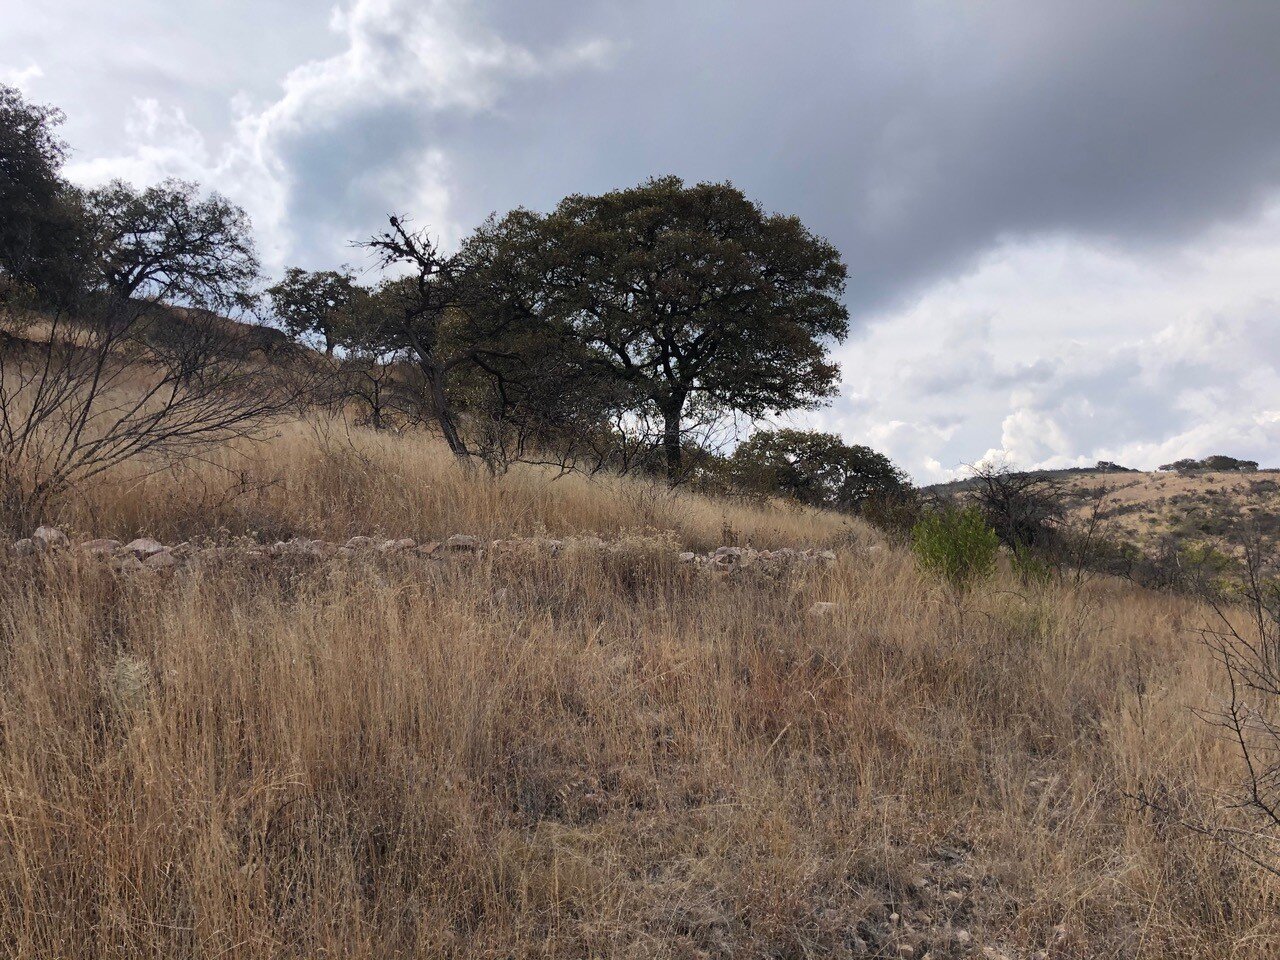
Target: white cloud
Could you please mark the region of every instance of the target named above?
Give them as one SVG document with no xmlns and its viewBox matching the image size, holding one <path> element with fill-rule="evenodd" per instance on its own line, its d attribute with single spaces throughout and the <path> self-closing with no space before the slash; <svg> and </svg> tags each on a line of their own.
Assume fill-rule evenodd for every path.
<svg viewBox="0 0 1280 960">
<path fill-rule="evenodd" d="M 32 82 L 44 76 L 44 70 L 36 63 L 30 63 L 26 66 L 21 68 L 0 64 L 0 83 L 24 90 L 28 88 Z"/>
<path fill-rule="evenodd" d="M 879 445 L 922 481 L 945 480 L 963 472 L 965 464 L 996 457 L 1020 467 L 1087 465 L 1103 458 L 1146 468 L 1180 457 L 1222 452 L 1280 464 L 1280 421 L 1275 412 L 1280 376 L 1280 203 L 1247 222 L 1215 228 L 1185 247 L 1137 253 L 1076 237 L 1010 238 L 984 256 L 969 273 L 931 286 L 909 307 L 874 318 L 863 333 L 837 351 L 845 373 L 845 400 L 809 419 L 816 424 L 840 429 L 850 439 Z"/>
<path fill-rule="evenodd" d="M 569 70 L 603 65 L 612 48 L 598 39 L 540 53 L 506 41 L 483 28 L 466 0 L 356 0 L 332 12 L 330 28 L 344 40 L 341 52 L 294 67 L 284 77 L 279 98 L 256 106 L 240 95 L 231 103 L 238 113 L 230 140 L 214 150 L 178 107 L 166 107 L 152 99 L 136 100 L 129 121 L 129 153 L 78 160 L 67 167 L 71 178 L 91 184 L 117 177 L 144 184 L 170 175 L 193 179 L 233 196 L 252 215 L 266 265 L 274 270 L 299 257 L 342 259 L 348 241 L 371 227 L 368 216 L 394 211 L 409 212 L 448 242 L 457 241 L 464 227 L 453 219 L 448 152 L 429 137 L 432 118 L 451 113 L 469 115 L 495 110 L 509 85 Z"/>
</svg>

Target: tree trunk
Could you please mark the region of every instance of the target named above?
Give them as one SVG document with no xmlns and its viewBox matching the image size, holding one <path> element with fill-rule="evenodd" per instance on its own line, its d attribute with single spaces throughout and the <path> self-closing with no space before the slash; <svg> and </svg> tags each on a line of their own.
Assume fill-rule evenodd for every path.
<svg viewBox="0 0 1280 960">
<path fill-rule="evenodd" d="M 456 423 L 445 392 L 445 373 L 434 365 L 420 364 L 427 379 L 431 408 L 442 434 L 451 451 L 456 457 L 465 462 L 469 459 L 470 454 L 457 429 Z"/>
<path fill-rule="evenodd" d="M 677 486 L 683 478 L 683 453 L 681 443 L 683 398 L 676 398 L 663 409 L 664 425 L 662 444 L 666 462 L 667 483 L 671 487 Z"/>
</svg>

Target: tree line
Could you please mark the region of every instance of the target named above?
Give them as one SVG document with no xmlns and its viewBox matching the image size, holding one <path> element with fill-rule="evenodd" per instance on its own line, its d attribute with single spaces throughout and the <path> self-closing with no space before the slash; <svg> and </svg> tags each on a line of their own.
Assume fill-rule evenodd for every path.
<svg viewBox="0 0 1280 960">
<path fill-rule="evenodd" d="M 375 430 L 416 422 L 433 426 L 459 459 L 501 469 L 515 460 L 549 461 L 567 469 L 653 472 L 672 485 L 697 481 L 747 493 L 782 494 L 816 505 L 853 510 L 871 494 L 907 491 L 907 479 L 885 457 L 832 435 L 792 430 L 759 430 L 735 448 L 716 442 L 768 417 L 818 407 L 835 394 L 839 373 L 829 351 L 847 335 L 846 268 L 836 248 L 792 216 L 769 213 L 730 183 L 687 184 L 670 175 L 599 195 L 570 195 L 547 213 L 520 208 L 485 220 L 452 253 L 404 216 L 390 216 L 384 229 L 352 244 L 370 267 L 311 271 L 292 266 L 266 289 L 246 213 L 224 197 L 176 179 L 140 189 L 122 182 L 82 190 L 62 177 L 68 147 L 57 135 L 62 113 L 0 86 L 0 303 L 7 317 L 0 354 L 0 491 L 10 506 L 29 510 L 83 478 L 141 453 L 180 455 L 250 430 L 301 402 L 360 405 Z M 315 350 L 281 353 L 283 335 L 250 336 L 224 319 L 250 314 Z M 271 354 L 296 375 L 249 380 L 248 354 Z M 121 386 L 142 374 L 143 400 L 125 399 Z M 57 335 L 23 336 L 22 325 L 52 322 Z"/>
</svg>

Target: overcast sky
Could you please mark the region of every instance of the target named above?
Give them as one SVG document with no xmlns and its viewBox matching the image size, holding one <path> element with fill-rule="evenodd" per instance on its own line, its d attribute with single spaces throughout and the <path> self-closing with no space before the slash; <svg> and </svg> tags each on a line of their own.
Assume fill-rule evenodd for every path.
<svg viewBox="0 0 1280 960">
<path fill-rule="evenodd" d="M 1101 458 L 1141 467 L 1219 452 L 1280 464 L 1280 1 L 1062 0 L 959 2 L 840 0 L 489 0 L 115 0 L 1 0 L 0 79 L 67 111 L 71 178 L 89 184 L 120 176 L 141 184 L 175 174 L 223 191 L 252 214 L 266 265 L 322 267 L 353 260 L 346 241 L 372 233 L 388 211 L 408 213 L 452 244 L 488 213 L 522 205 L 545 209 L 569 192 L 597 192 L 670 172 L 694 180 L 731 180 L 768 209 L 796 214 L 839 246 L 849 266 L 853 335 L 836 351 L 844 373 L 840 397 L 829 409 L 802 419 L 888 453 L 924 483 L 998 451 L 1018 466 L 1090 464 Z"/>
</svg>

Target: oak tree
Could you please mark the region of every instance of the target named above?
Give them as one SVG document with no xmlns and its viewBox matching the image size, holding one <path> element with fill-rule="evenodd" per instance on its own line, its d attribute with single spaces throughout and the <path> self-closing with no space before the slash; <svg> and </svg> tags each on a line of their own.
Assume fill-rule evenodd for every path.
<svg viewBox="0 0 1280 960">
<path fill-rule="evenodd" d="M 680 482 L 686 418 L 695 412 L 739 413 L 752 417 L 815 406 L 834 391 L 839 370 L 828 356 L 829 346 L 847 335 L 848 316 L 842 300 L 847 270 L 834 246 L 807 229 L 796 217 L 768 213 L 728 182 L 687 185 L 672 175 L 598 196 L 568 196 L 548 215 L 520 209 L 482 227 L 470 247 L 484 249 L 487 260 L 504 263 L 521 307 L 554 331 L 571 362 L 600 371 L 633 392 L 636 404 L 662 421 L 661 443 L 669 483 Z"/>
</svg>

